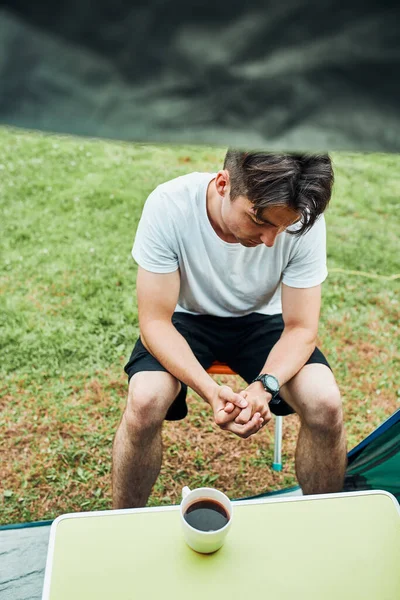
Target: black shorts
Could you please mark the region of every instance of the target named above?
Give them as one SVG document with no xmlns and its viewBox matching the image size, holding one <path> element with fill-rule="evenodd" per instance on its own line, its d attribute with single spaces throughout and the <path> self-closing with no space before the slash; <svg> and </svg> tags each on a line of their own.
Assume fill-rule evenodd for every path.
<svg viewBox="0 0 400 600">
<path fill-rule="evenodd" d="M 251 383 L 260 372 L 272 348 L 279 339 L 283 331 L 284 326 L 282 315 L 267 315 L 254 313 L 241 317 L 221 317 L 206 315 L 193 315 L 176 311 L 171 319 L 174 325 L 187 341 L 194 354 L 204 369 L 208 369 L 215 360 L 226 363 L 248 383 Z M 167 371 L 146 349 L 139 338 L 124 369 L 130 379 L 134 374 L 144 371 Z M 169 409 L 166 416 L 166 420 L 179 420 L 185 418 L 188 412 L 186 401 L 187 385 L 181 382 L 182 387 L 177 397 Z M 270 411 L 277 415 L 285 415 L 295 412 L 280 396 L 270 402 Z M 320 350 L 316 347 L 306 364 L 319 363 L 330 367 L 326 359 Z"/>
</svg>

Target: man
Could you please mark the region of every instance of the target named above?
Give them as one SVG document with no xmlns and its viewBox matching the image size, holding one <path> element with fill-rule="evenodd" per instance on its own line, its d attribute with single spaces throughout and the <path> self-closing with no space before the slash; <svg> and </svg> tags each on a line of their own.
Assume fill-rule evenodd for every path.
<svg viewBox="0 0 400 600">
<path fill-rule="evenodd" d="M 161 428 L 164 419 L 183 419 L 187 413 L 185 398 L 188 385 L 212 406 L 215 422 L 224 430 L 245 438 L 255 434 L 271 419 L 271 410 L 278 414 L 298 413 L 301 425 L 295 456 L 297 477 L 304 494 L 334 492 L 342 489 L 346 461 L 346 448 L 340 395 L 333 375 L 325 358 L 316 346 L 321 297 L 321 284 L 327 276 L 325 223 L 322 214 L 329 202 L 333 183 L 332 165 L 328 156 L 284 155 L 228 150 L 223 169 L 216 174 L 192 173 L 160 185 L 147 199 L 138 228 L 132 252 L 138 264 L 137 291 L 140 336 L 125 369 L 129 377 L 128 401 L 113 444 L 113 507 L 118 508 L 144 506 L 159 473 L 162 459 Z M 227 386 L 220 386 L 205 372 L 214 360 L 226 362 L 248 382 L 247 390 L 237 393 Z"/>
</svg>

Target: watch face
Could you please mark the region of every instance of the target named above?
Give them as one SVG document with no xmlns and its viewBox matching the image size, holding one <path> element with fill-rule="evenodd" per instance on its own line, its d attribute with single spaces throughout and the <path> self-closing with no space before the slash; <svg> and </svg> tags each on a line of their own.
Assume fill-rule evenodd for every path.
<svg viewBox="0 0 400 600">
<path fill-rule="evenodd" d="M 266 385 L 273 391 L 277 392 L 278 390 L 279 392 L 279 385 L 275 377 L 267 375 L 265 378 Z"/>
</svg>

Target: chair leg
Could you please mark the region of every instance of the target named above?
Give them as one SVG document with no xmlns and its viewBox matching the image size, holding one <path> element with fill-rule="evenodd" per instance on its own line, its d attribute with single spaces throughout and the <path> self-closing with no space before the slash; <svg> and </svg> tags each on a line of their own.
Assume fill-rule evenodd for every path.
<svg viewBox="0 0 400 600">
<path fill-rule="evenodd" d="M 282 471 L 282 424 L 283 416 L 275 416 L 275 430 L 274 453 L 274 460 L 272 466 L 273 470 L 278 471 Z"/>
</svg>

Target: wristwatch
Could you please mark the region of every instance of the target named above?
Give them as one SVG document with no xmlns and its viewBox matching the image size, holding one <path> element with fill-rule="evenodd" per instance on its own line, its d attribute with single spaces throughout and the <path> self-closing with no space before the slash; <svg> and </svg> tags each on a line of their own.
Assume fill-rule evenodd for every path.
<svg viewBox="0 0 400 600">
<path fill-rule="evenodd" d="M 273 399 L 278 395 L 280 390 L 280 386 L 278 381 L 276 377 L 270 374 L 261 374 L 254 379 L 252 383 L 260 380 L 265 390 L 271 394 Z"/>
</svg>

